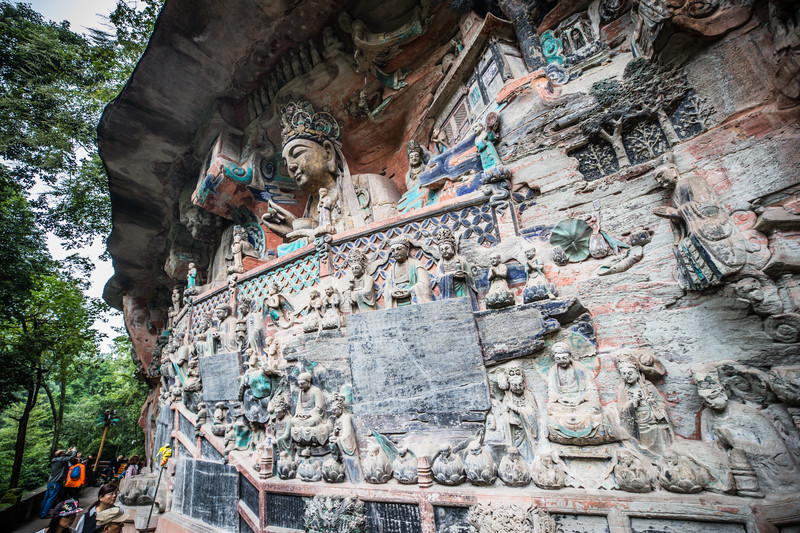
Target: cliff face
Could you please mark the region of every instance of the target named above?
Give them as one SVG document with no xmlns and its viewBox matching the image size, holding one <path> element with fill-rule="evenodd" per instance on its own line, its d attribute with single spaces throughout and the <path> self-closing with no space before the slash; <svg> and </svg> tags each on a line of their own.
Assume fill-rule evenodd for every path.
<svg viewBox="0 0 800 533">
<path fill-rule="evenodd" d="M 171 439 L 178 454 L 173 521 L 196 519 L 226 529 L 437 531 L 565 530 L 596 531 L 700 530 L 708 524 L 734 531 L 771 531 L 789 515 L 799 464 L 800 226 L 798 159 L 800 109 L 790 76 L 798 51 L 791 4 L 740 2 L 672 6 L 603 2 L 499 3 L 497 14 L 460 13 L 433 3 L 190 3 L 168 2 L 149 47 L 125 90 L 106 110 L 99 128 L 103 157 L 110 176 L 115 229 L 108 243 L 117 272 L 105 289 L 108 303 L 123 308 L 129 332 L 153 388 L 141 420 L 157 448 Z M 211 475 L 231 485 L 224 497 L 207 489 Z M 554 492 L 520 489 L 531 484 Z"/>
</svg>

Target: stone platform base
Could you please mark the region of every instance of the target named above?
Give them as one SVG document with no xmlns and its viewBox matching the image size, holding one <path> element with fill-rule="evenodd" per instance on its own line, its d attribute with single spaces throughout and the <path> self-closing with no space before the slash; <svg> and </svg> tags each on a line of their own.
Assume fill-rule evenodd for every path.
<svg viewBox="0 0 800 533">
<path fill-rule="evenodd" d="M 155 533 L 226 533 L 224 530 L 212 527 L 202 522 L 177 513 L 167 512 L 160 516 L 157 528 Z"/>
</svg>

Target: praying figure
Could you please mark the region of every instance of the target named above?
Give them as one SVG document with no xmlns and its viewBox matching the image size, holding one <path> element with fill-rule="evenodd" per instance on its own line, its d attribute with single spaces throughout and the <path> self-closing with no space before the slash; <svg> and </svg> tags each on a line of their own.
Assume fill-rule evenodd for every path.
<svg viewBox="0 0 800 533">
<path fill-rule="evenodd" d="M 267 315 L 275 326 L 282 329 L 288 329 L 293 325 L 294 321 L 292 316 L 294 312 L 294 308 L 289 301 L 280 291 L 277 284 L 273 283 L 269 286 L 267 295 L 264 299 L 262 308 L 265 315 Z"/>
<path fill-rule="evenodd" d="M 420 261 L 409 257 L 410 243 L 408 237 L 400 236 L 390 240 L 391 256 L 395 263 L 389 268 L 384 289 L 384 296 L 387 307 L 391 308 L 434 301 L 430 281 L 430 275 Z"/>
<path fill-rule="evenodd" d="M 515 305 L 515 300 L 513 293 L 510 291 L 507 280 L 508 274 L 508 268 L 505 264 L 501 262 L 501 255 L 497 253 L 490 254 L 490 267 L 488 271 L 488 280 L 490 284 L 489 290 L 486 296 L 486 304 L 487 308 L 502 308 Z"/>
<path fill-rule="evenodd" d="M 530 248 L 525 252 L 526 258 L 526 267 L 528 278 L 525 286 L 523 290 L 523 299 L 524 303 L 530 303 L 536 301 L 556 298 L 557 292 L 554 285 L 549 283 L 543 271 L 543 264 L 536 256 L 536 248 Z"/>
<path fill-rule="evenodd" d="M 548 404 L 547 408 L 549 440 L 560 444 L 591 445 L 602 444 L 616 440 L 612 433 L 610 424 L 603 411 L 596 385 L 590 370 L 582 363 L 574 360 L 570 348 L 564 343 L 556 343 L 552 348 L 555 364 L 551 367 L 548 377 Z"/>
<path fill-rule="evenodd" d="M 438 245 L 441 258 L 437 264 L 436 279 L 441 299 L 454 298 L 473 295 L 471 272 L 471 267 L 467 261 L 457 253 L 457 244 L 456 239 L 451 230 L 447 228 L 442 228 L 436 232 L 435 239 Z"/>
</svg>

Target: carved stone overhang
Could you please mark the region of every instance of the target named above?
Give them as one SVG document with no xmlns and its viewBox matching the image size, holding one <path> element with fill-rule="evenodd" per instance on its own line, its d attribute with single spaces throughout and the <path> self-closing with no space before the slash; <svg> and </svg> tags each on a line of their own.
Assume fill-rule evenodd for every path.
<svg viewBox="0 0 800 533">
<path fill-rule="evenodd" d="M 516 39 L 514 29 L 510 22 L 496 17 L 489 13 L 475 32 L 473 31 L 471 41 L 464 43 L 464 50 L 457 56 L 453 65 L 437 88 L 426 117 L 436 119 L 458 91 L 466 91 L 463 85 L 466 78 L 473 73 L 477 61 L 490 37 L 504 39 L 512 41 Z"/>
<path fill-rule="evenodd" d="M 324 25 L 336 25 L 336 16 L 344 10 L 365 23 L 374 31 L 386 31 L 402 25 L 418 3 L 412 0 L 388 3 L 371 0 L 356 2 L 324 2 L 317 0 L 301 0 L 293 3 L 241 0 L 234 2 L 191 2 L 187 0 L 170 0 L 162 10 L 147 49 L 121 93 L 106 108 L 98 126 L 99 150 L 109 176 L 113 229 L 107 242 L 116 272 L 104 289 L 104 299 L 115 308 L 122 309 L 122 295 L 150 299 L 164 283 L 163 266 L 177 237 L 179 196 L 187 184 L 196 180 L 207 152 L 219 131 L 226 128 L 241 131 L 247 123 L 246 106 L 240 105 L 259 84 L 259 76 L 269 71 L 290 50 L 311 38 L 318 38 Z"/>
</svg>

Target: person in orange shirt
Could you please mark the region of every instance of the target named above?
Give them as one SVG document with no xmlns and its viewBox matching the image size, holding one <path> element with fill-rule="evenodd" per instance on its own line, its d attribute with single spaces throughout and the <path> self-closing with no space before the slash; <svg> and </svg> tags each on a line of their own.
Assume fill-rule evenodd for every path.
<svg viewBox="0 0 800 533">
<path fill-rule="evenodd" d="M 85 465 L 81 464 L 79 457 L 73 457 L 70 461 L 70 465 L 67 472 L 65 487 L 67 492 L 68 497 L 79 501 L 80 490 L 84 483 L 86 474 Z"/>
</svg>

